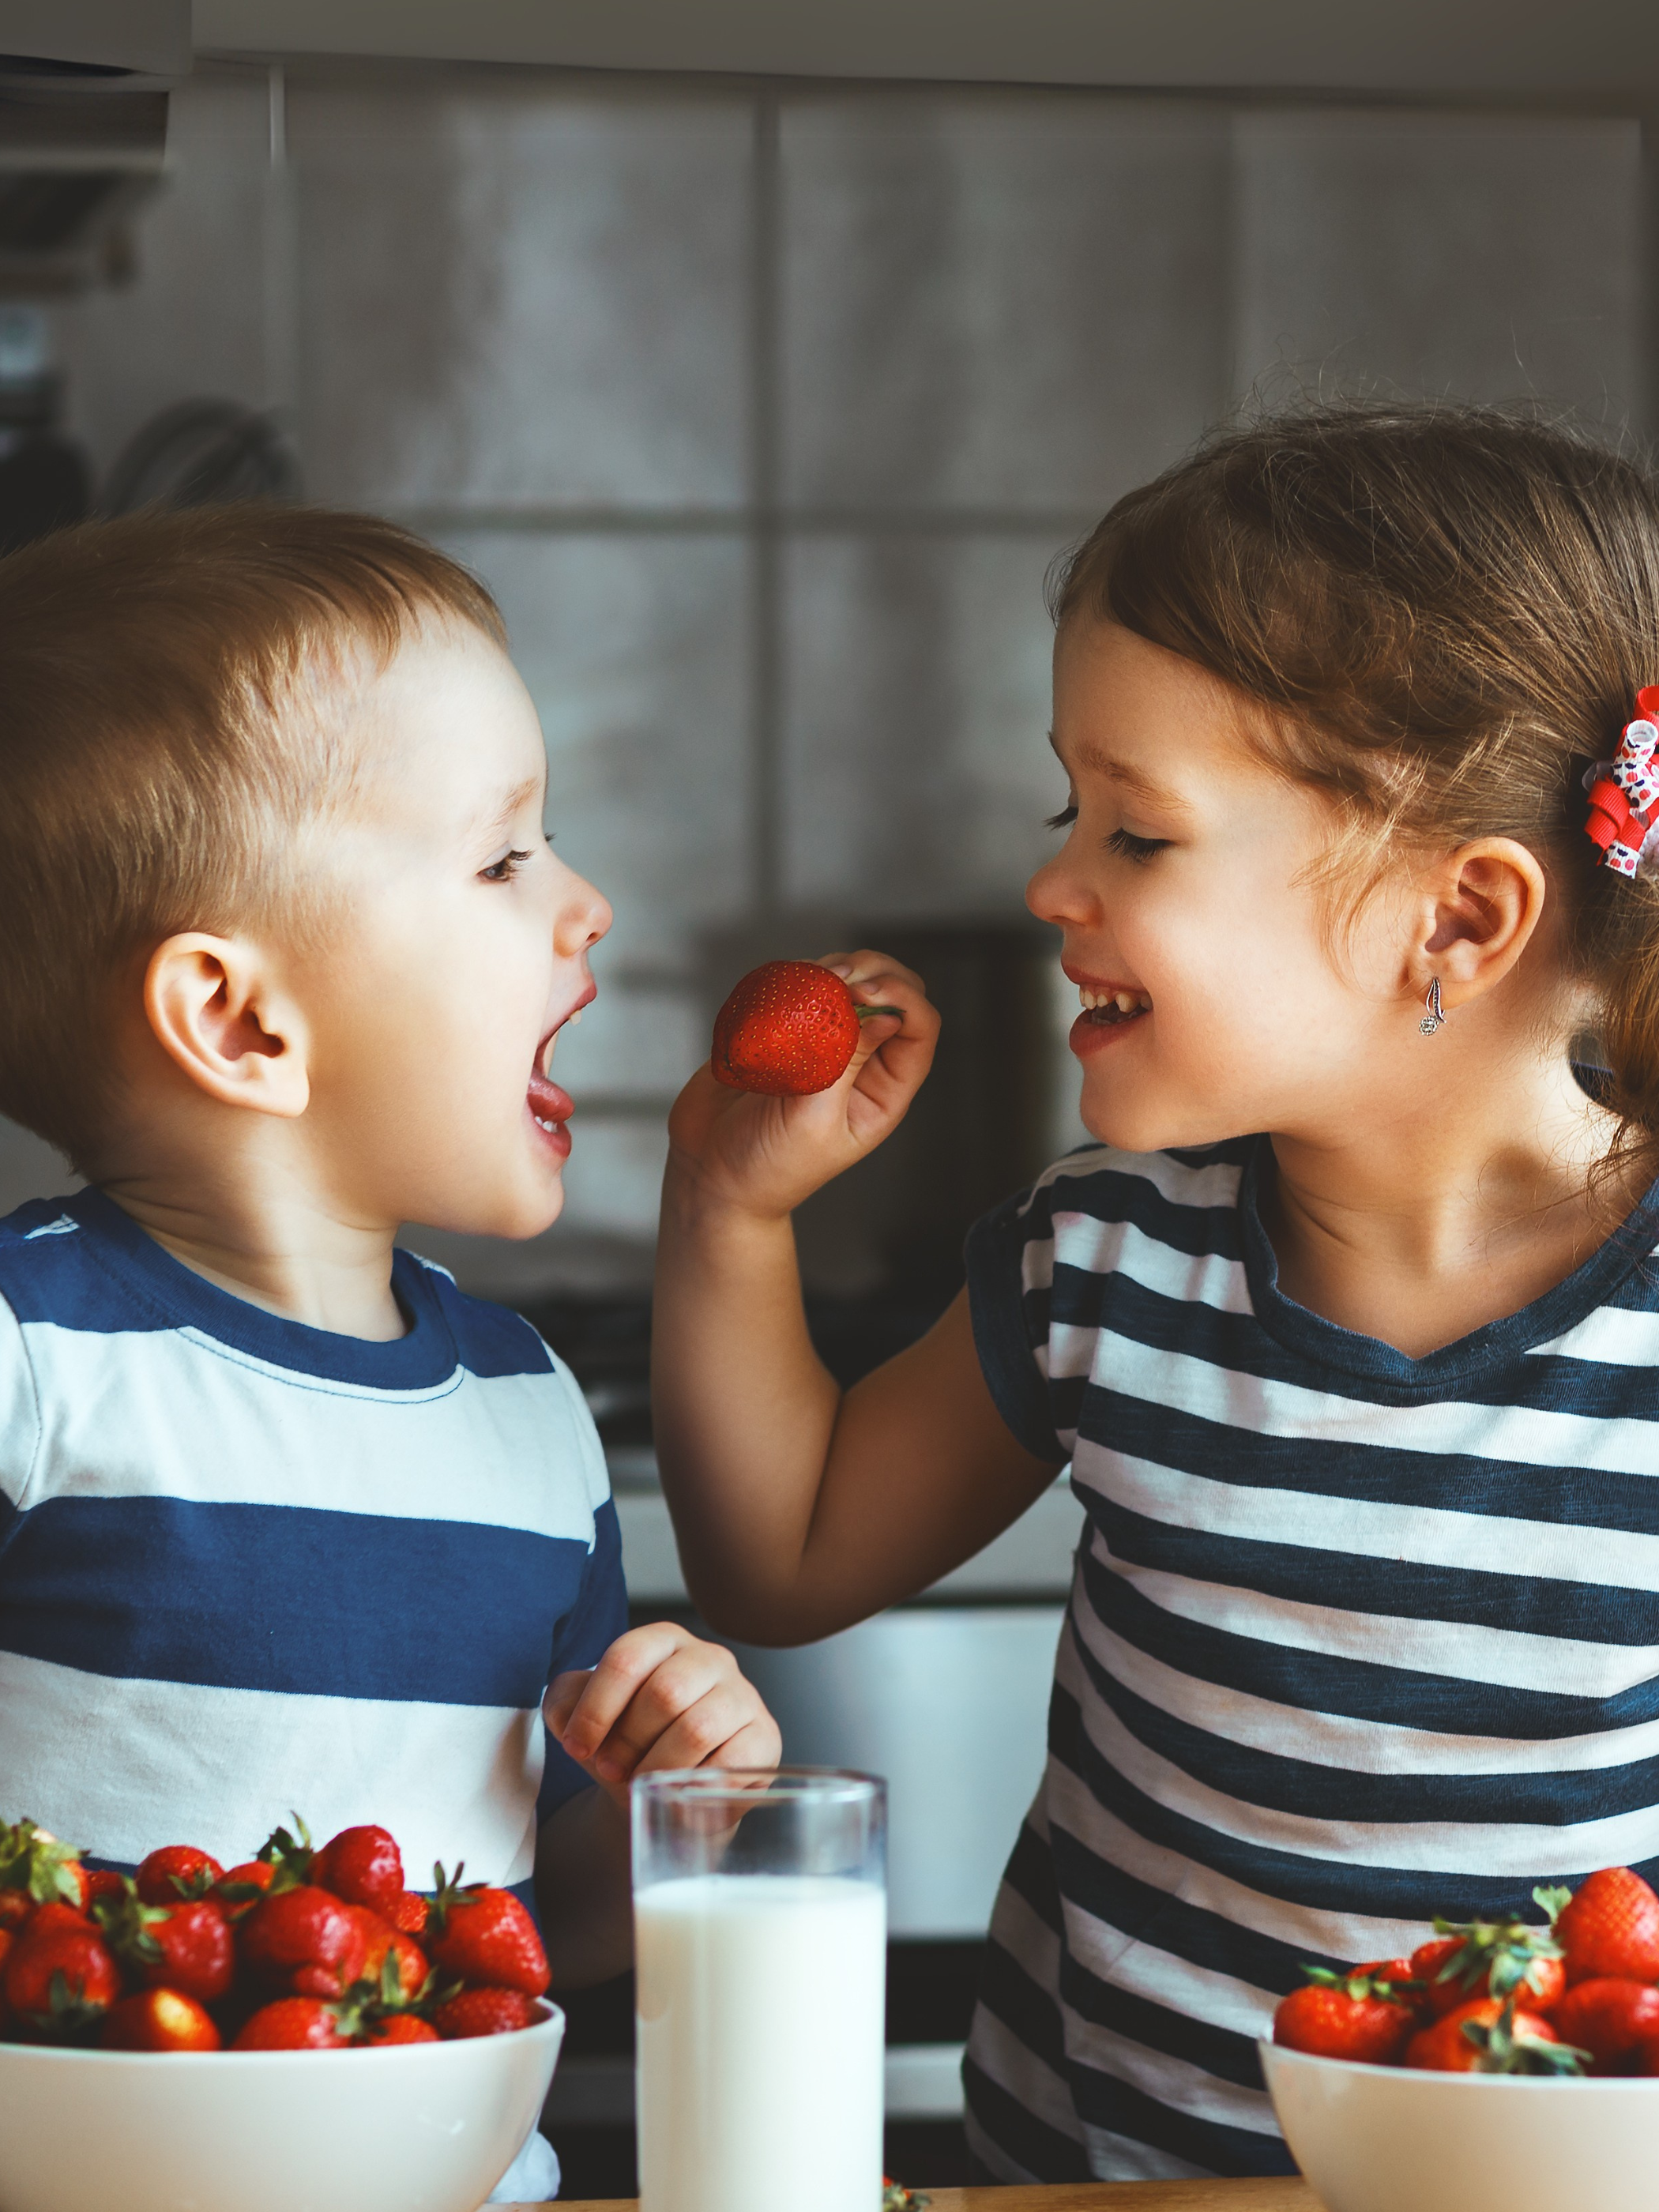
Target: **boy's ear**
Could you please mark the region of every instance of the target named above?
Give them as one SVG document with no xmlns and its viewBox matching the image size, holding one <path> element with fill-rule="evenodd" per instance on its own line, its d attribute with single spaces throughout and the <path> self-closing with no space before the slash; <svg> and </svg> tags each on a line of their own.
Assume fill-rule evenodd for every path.
<svg viewBox="0 0 1659 2212">
<path fill-rule="evenodd" d="M 1482 996 L 1515 967 L 1541 920 L 1547 895 L 1547 878 L 1536 858 L 1523 844 L 1509 838 L 1486 837 L 1461 846 L 1432 867 L 1425 886 L 1422 925 L 1413 969 L 1422 968 L 1423 982 L 1413 981 L 1413 989 L 1425 988 L 1429 974 L 1438 975 L 1447 1010 Z"/>
<path fill-rule="evenodd" d="M 147 965 L 143 987 L 144 1010 L 150 1029 L 166 1053 L 198 1087 L 220 1102 L 290 1119 L 305 1112 L 309 1095 L 306 1031 L 297 1009 L 273 983 L 258 949 L 238 940 L 191 931 L 170 938 L 156 949 Z"/>
</svg>

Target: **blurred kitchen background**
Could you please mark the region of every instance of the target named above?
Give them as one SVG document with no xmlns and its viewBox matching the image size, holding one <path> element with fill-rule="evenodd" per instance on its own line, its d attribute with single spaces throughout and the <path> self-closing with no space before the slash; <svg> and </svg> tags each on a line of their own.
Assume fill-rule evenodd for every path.
<svg viewBox="0 0 1659 2212">
<path fill-rule="evenodd" d="M 564 1220 L 518 1248 L 408 1232 L 473 1288 L 530 1312 L 581 1376 L 611 1452 L 635 1600 L 645 1616 L 687 1606 L 653 1463 L 644 1382 L 649 1267 L 666 1111 L 730 981 L 760 957 L 878 942 L 922 969 L 947 1017 L 939 1073 L 900 1139 L 806 1211 L 800 1235 L 819 1344 L 849 1380 L 921 1331 L 954 1291 L 966 1224 L 1081 1135 L 1064 1039 L 1074 1002 L 1020 896 L 1064 793 L 1048 752 L 1045 569 L 1108 506 L 1242 401 L 1322 390 L 1540 398 L 1620 442 L 1645 439 L 1654 408 L 1649 172 L 1640 105 L 1611 61 L 1483 79 L 1480 61 L 1328 77 L 1206 48 L 1132 71 L 1163 90 L 961 82 L 939 47 L 880 82 L 823 53 L 817 75 L 701 74 L 683 9 L 673 71 L 558 68 L 454 28 L 524 19 L 511 8 L 394 9 L 198 5 L 193 67 L 178 4 L 100 9 L 70 75 L 40 69 L 81 16 L 64 4 L 0 9 L 53 33 L 0 40 L 32 59 L 0 61 L 0 549 L 77 513 L 223 496 L 294 496 L 378 510 L 430 535 L 481 573 L 501 601 L 546 730 L 558 850 L 612 897 L 617 923 L 594 962 L 602 995 L 558 1060 L 579 1104 Z M 1038 1775 L 1048 1680 L 1079 1516 L 1060 1485 L 1013 1532 L 921 1602 L 804 1653 L 745 1655 L 783 1718 L 787 1756 L 886 1772 L 893 1792 L 890 2165 L 920 2183 L 962 2178 L 957 2060 L 995 1876 Z M 630 1997 L 621 1984 L 580 2003 L 550 2118 L 574 2196 L 632 2192 Z M 62 1164 L 26 1133 L 0 1128 L 0 1210 L 64 1183 Z M 110 24 L 158 24 L 152 49 L 110 59 Z M 1079 73 L 1012 65 L 966 47 L 963 76 Z"/>
</svg>

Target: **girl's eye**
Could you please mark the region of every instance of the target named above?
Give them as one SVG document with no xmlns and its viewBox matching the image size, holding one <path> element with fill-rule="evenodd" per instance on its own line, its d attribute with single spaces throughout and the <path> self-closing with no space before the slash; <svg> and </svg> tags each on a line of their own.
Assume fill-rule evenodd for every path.
<svg viewBox="0 0 1659 2212">
<path fill-rule="evenodd" d="M 511 850 L 499 860 L 480 871 L 482 879 L 494 883 L 510 881 L 531 855 L 528 850 Z"/>
<path fill-rule="evenodd" d="M 1104 842 L 1108 848 L 1136 863 L 1145 863 L 1167 847 L 1171 841 L 1139 837 L 1121 827 L 1110 833 Z"/>
<path fill-rule="evenodd" d="M 1075 801 L 1072 801 L 1063 809 L 1046 820 L 1044 826 L 1052 830 L 1056 830 L 1071 826 L 1076 821 L 1078 810 Z"/>
</svg>

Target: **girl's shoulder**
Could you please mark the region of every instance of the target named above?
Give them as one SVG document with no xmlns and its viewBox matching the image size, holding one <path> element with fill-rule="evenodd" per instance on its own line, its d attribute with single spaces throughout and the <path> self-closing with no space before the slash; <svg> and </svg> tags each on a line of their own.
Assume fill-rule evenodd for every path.
<svg viewBox="0 0 1659 2212">
<path fill-rule="evenodd" d="M 1238 1216 L 1241 1185 L 1258 1139 L 1248 1137 L 1196 1148 L 1135 1153 L 1103 1145 L 1085 1146 L 1053 1164 L 1028 1188 L 1006 1202 L 988 1220 L 1000 1220 L 1006 1242 L 1052 1246 L 1057 1259 L 1069 1260 L 1122 1246 L 1126 1235 L 1188 1253 L 1237 1259 L 1243 1252 Z"/>
</svg>

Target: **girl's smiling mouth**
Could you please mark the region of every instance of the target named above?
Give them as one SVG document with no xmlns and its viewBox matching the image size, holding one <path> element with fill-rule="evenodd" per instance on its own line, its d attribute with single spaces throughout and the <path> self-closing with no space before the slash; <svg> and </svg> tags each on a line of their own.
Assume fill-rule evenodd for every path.
<svg viewBox="0 0 1659 2212">
<path fill-rule="evenodd" d="M 1079 1056 L 1093 1054 L 1139 1025 L 1152 1010 L 1150 994 L 1131 984 L 1080 978 L 1073 975 L 1070 979 L 1078 984 L 1082 1009 L 1069 1034 L 1070 1048 Z"/>
</svg>

